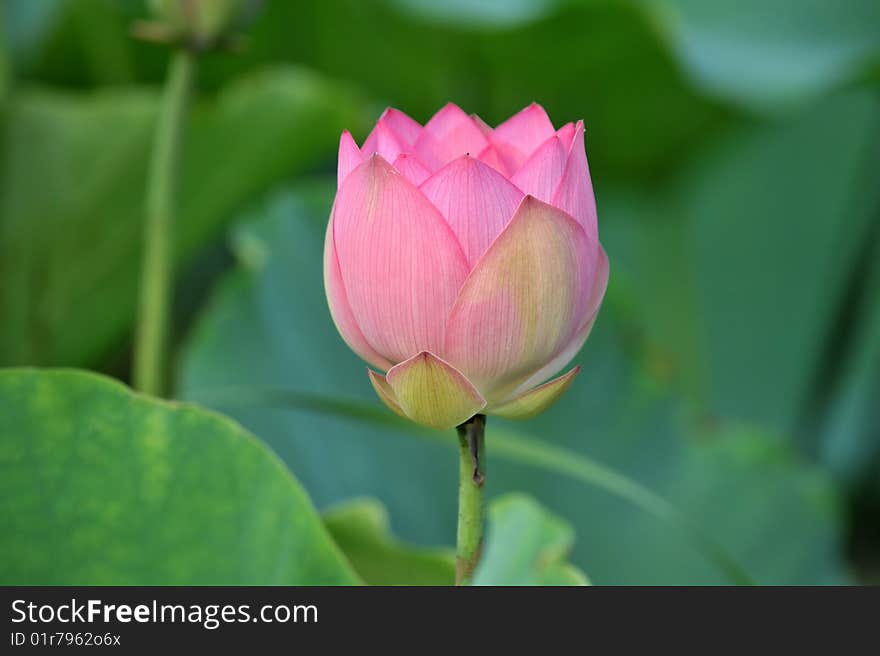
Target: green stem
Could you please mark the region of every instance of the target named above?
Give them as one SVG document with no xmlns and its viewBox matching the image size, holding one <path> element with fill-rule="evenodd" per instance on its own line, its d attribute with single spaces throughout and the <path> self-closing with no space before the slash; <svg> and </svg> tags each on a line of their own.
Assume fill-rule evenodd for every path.
<svg viewBox="0 0 880 656">
<path fill-rule="evenodd" d="M 470 585 L 478 560 L 482 546 L 483 526 L 483 487 L 485 479 L 485 442 L 484 437 L 485 415 L 476 415 L 457 428 L 460 446 L 460 474 L 456 564 L 456 585 Z"/>
<path fill-rule="evenodd" d="M 144 245 L 141 274 L 139 309 L 134 353 L 133 376 L 135 388 L 148 394 L 162 395 L 167 379 L 167 365 L 166 344 L 170 303 L 173 262 L 173 239 L 175 196 L 182 135 L 195 73 L 194 55 L 186 50 L 180 50 L 174 54 L 170 67 L 157 122 L 147 183 Z"/>
</svg>

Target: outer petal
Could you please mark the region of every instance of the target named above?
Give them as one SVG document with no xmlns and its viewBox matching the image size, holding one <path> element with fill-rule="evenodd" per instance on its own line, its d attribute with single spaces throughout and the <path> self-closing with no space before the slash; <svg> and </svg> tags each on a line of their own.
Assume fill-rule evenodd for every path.
<svg viewBox="0 0 880 656">
<path fill-rule="evenodd" d="M 609 266 L 607 257 L 603 249 L 599 245 L 599 257 L 594 278 L 587 305 L 587 319 L 574 333 L 572 337 L 558 353 L 548 362 L 517 387 L 512 396 L 522 393 L 541 383 L 557 373 L 571 361 L 578 353 L 587 339 L 592 329 L 607 287 L 609 272 Z"/>
<path fill-rule="evenodd" d="M 486 401 L 463 374 L 446 362 L 429 352 L 422 352 L 392 368 L 385 378 L 392 389 L 400 407 L 410 419 L 420 424 L 439 429 L 451 428 L 467 420 L 486 406 Z"/>
<path fill-rule="evenodd" d="M 562 212 L 527 195 L 508 225 L 482 257 L 466 280 L 451 312 L 447 328 L 444 357 L 468 376 L 490 401 L 504 400 L 517 385 L 552 358 L 567 341 L 587 310 L 588 294 L 596 264 L 596 248 L 578 223 Z"/>
<path fill-rule="evenodd" d="M 340 140 L 338 158 L 338 187 L 340 187 L 349 174 L 363 161 L 362 155 L 350 133 L 346 129 L 341 135 Z"/>
<path fill-rule="evenodd" d="M 567 152 L 569 152 L 576 130 L 575 124 L 570 122 L 560 128 L 556 133 Z"/>
<path fill-rule="evenodd" d="M 423 128 L 419 123 L 403 112 L 389 106 L 383 113 L 379 120 L 387 124 L 407 145 L 411 146 L 415 143 Z"/>
<path fill-rule="evenodd" d="M 533 103 L 496 127 L 493 132 L 493 143 L 504 143 L 514 146 L 527 158 L 543 143 L 555 133 L 555 129 L 543 107 L 536 103 Z"/>
<path fill-rule="evenodd" d="M 400 362 L 423 350 L 437 350 L 442 347 L 445 321 L 468 270 L 466 259 L 452 230 L 437 210 L 418 189 L 379 156 L 373 156 L 353 171 L 337 194 L 333 219 L 334 238 L 341 275 L 352 314 L 367 341 L 375 351 L 391 362 Z"/>
<path fill-rule="evenodd" d="M 542 144 L 510 180 L 526 193 L 534 196 L 544 202 L 550 202 L 562 176 L 568 155 L 568 150 L 558 135 L 554 134 Z"/>
<path fill-rule="evenodd" d="M 472 157 L 466 155 L 453 161 L 425 181 L 420 188 L 427 198 L 438 208 L 454 231 L 471 267 L 476 262 L 509 221 L 523 197 L 523 193 L 496 170 Z"/>
<path fill-rule="evenodd" d="M 487 413 L 511 419 L 526 419 L 534 416 L 542 412 L 555 402 L 569 387 L 580 370 L 579 365 L 562 376 L 524 393 L 501 405 L 491 407 Z"/>
<path fill-rule="evenodd" d="M 434 115 L 425 126 L 415 144 L 415 151 L 419 156 L 420 160 L 432 169 L 436 170 L 450 161 L 464 154 L 478 154 L 489 144 L 482 131 L 468 115 L 456 105 L 449 103 Z"/>
<path fill-rule="evenodd" d="M 401 417 L 407 418 L 397 401 L 394 391 L 388 383 L 385 376 L 368 368 L 368 375 L 371 383 L 379 398 L 385 403 L 388 408 Z"/>
<path fill-rule="evenodd" d="M 333 236 L 333 219 L 332 214 L 325 235 L 324 258 L 324 270 L 325 290 L 332 318 L 340 334 L 349 347 L 361 358 L 372 365 L 383 370 L 389 369 L 392 365 L 389 361 L 377 353 L 367 341 L 355 320 L 348 302 L 338 263 Z"/>
<path fill-rule="evenodd" d="M 596 206 L 584 144 L 584 126 L 582 121 L 578 121 L 564 173 L 559 185 L 553 197 L 552 204 L 567 212 L 581 223 L 589 235 L 594 236 L 598 235 Z"/>
<path fill-rule="evenodd" d="M 412 183 L 417 186 L 423 182 L 430 176 L 430 172 L 418 159 L 414 154 L 403 153 L 397 157 L 393 164 L 394 168 L 400 172 L 404 177 Z"/>
<path fill-rule="evenodd" d="M 412 147 L 406 143 L 404 139 L 398 135 L 386 121 L 380 119 L 365 141 L 362 148 L 362 152 L 366 157 L 377 153 L 383 157 L 387 162 L 393 162 L 401 153 L 412 149 Z"/>
</svg>

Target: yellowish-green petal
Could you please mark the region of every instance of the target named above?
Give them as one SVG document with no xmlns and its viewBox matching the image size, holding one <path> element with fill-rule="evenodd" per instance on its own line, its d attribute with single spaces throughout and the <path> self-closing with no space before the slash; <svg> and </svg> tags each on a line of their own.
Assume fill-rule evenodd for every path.
<svg viewBox="0 0 880 656">
<path fill-rule="evenodd" d="M 525 419 L 530 418 L 542 412 L 555 402 L 569 387 L 580 370 L 579 366 L 574 368 L 567 373 L 542 385 L 524 393 L 517 397 L 500 405 L 490 407 L 488 413 L 492 415 L 512 419 Z"/>
<path fill-rule="evenodd" d="M 386 406 L 396 414 L 404 418 L 408 418 L 401 408 L 396 398 L 393 390 L 386 380 L 386 377 L 372 370 L 368 369 L 368 373 L 372 386 L 379 397 L 386 405 Z"/>
<path fill-rule="evenodd" d="M 482 410 L 486 405 L 485 399 L 462 373 L 446 362 L 429 352 L 423 352 L 395 366 L 387 372 L 386 379 L 400 408 L 406 416 L 417 423 L 437 429 L 447 429 L 459 425 Z"/>
</svg>

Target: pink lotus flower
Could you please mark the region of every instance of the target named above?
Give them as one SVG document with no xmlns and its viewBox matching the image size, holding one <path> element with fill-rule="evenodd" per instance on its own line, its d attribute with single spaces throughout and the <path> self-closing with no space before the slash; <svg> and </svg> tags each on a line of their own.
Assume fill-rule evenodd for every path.
<svg viewBox="0 0 880 656">
<path fill-rule="evenodd" d="M 450 428 L 481 412 L 519 419 L 535 415 L 556 400 L 571 383 L 579 367 L 545 384 L 577 354 L 591 330 L 608 282 L 608 261 L 598 239 L 596 210 L 584 145 L 583 122 L 555 129 L 541 105 L 532 104 L 494 129 L 450 103 L 433 116 L 424 127 L 397 109 L 386 109 L 360 150 L 348 132 L 342 133 L 338 163 L 338 189 L 327 231 L 324 258 L 325 285 L 332 316 L 346 343 L 364 360 L 387 375 L 368 371 L 377 394 L 392 410 L 419 423 L 438 428 Z"/>
</svg>

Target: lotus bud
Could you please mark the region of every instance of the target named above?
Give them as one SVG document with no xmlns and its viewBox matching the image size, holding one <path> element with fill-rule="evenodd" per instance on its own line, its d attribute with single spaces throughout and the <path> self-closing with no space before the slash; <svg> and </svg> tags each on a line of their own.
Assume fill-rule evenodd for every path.
<svg viewBox="0 0 880 656">
<path fill-rule="evenodd" d="M 326 294 L 335 325 L 350 348 L 374 368 L 368 372 L 375 391 L 391 410 L 420 424 L 441 429 L 453 427 L 480 413 L 512 418 L 529 418 L 549 406 L 571 385 L 579 367 L 553 379 L 578 353 L 594 324 L 608 281 L 608 260 L 598 240 L 596 208 L 584 145 L 583 122 L 555 128 L 542 107 L 534 103 L 494 128 L 449 103 L 423 126 L 395 108 L 386 110 L 360 148 L 347 131 L 341 135 L 338 162 L 338 187 L 325 238 L 324 270 Z"/>
</svg>

